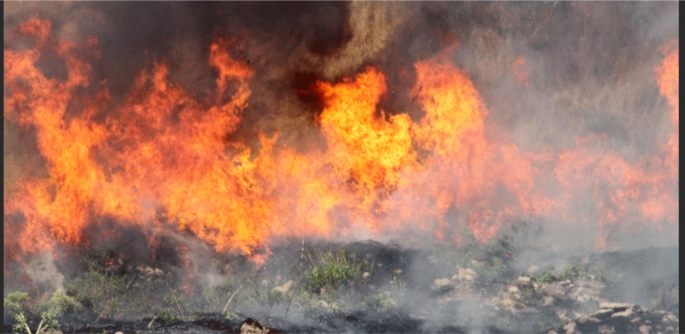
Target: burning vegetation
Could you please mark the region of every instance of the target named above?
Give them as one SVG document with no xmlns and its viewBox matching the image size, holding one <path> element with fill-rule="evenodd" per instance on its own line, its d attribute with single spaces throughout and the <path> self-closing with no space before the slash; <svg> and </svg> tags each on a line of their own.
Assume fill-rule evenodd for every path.
<svg viewBox="0 0 685 334">
<path fill-rule="evenodd" d="M 24 332 L 178 331 L 303 332 L 468 332 L 473 331 L 678 332 L 677 266 L 679 154 L 678 21 L 669 4 L 365 3 L 306 4 L 236 3 L 212 4 L 161 3 L 150 9 L 141 4 L 81 3 L 32 8 L 30 4 L 6 4 L 4 62 L 4 221 L 5 327 Z M 165 35 L 145 22 L 169 23 L 155 12 L 171 14 L 179 25 Z M 647 22 L 628 29 L 626 21 Z M 126 20 L 115 13 L 136 13 Z"/>
</svg>

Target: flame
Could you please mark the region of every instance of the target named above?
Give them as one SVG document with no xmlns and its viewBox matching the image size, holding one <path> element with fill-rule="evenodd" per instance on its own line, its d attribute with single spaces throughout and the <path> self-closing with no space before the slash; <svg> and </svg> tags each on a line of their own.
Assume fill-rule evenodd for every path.
<svg viewBox="0 0 685 334">
<path fill-rule="evenodd" d="M 518 82 L 522 83 L 526 86 L 528 86 L 528 79 L 530 78 L 533 69 L 530 63 L 526 57 L 515 57 L 513 64 L 513 74 L 515 78 Z"/>
<path fill-rule="evenodd" d="M 629 219 L 677 221 L 678 202 L 671 190 L 678 177 L 678 53 L 671 48 L 656 71 L 660 92 L 668 99 L 675 131 L 659 156 L 632 165 L 615 152 L 604 152 L 593 146 L 601 137 L 578 140 L 577 147 L 561 152 L 523 152 L 504 135 L 496 140 L 486 136 L 487 106 L 468 76 L 440 54 L 437 58 L 415 63 L 416 81 L 411 93 L 424 114 L 417 122 L 399 110 L 382 111 L 378 106 L 387 89 L 384 74 L 372 67 L 337 83 L 318 82 L 314 85 L 324 104 L 315 122 L 324 146 L 303 152 L 279 143 L 279 133 L 271 137 L 261 134 L 255 147 L 224 138 L 237 130 L 251 94 L 250 81 L 255 74 L 246 63 L 231 57 L 234 41 L 219 38 L 210 45 L 208 63 L 217 71 L 216 89 L 210 101 L 198 101 L 177 84 L 169 81 L 169 66 L 160 60 L 137 76 L 127 100 L 109 111 L 110 100 L 105 81 L 88 90 L 98 92 L 87 98 L 80 95 L 93 81 L 90 64 L 77 56 L 77 50 L 97 48 L 97 39 L 91 38 L 82 45 L 52 39 L 49 22 L 33 18 L 13 30 L 12 35 L 34 37 L 34 49 L 5 51 L 5 117 L 35 131 L 39 150 L 47 162 L 48 177 L 22 179 L 19 189 L 5 200 L 5 227 L 12 237 L 5 239 L 5 250 L 18 248 L 23 252 L 52 251 L 55 245 L 76 245 L 87 241 L 86 228 L 105 219 L 151 231 L 151 246 L 156 233 L 166 229 L 189 232 L 223 252 L 240 252 L 261 263 L 269 253 L 268 246 L 273 237 L 306 235 L 338 238 L 363 231 L 373 236 L 408 228 L 432 233 L 445 242 L 462 241 L 465 230 L 482 243 L 496 236 L 501 227 L 515 220 L 535 217 L 608 226 Z M 66 78 L 48 78 L 35 66 L 42 52 L 55 52 L 68 70 Z M 550 196 L 541 189 L 545 177 L 555 181 L 558 191 Z M 587 198 L 591 209 L 578 212 L 576 204 Z M 606 237 L 599 235 L 596 245 L 601 248 Z"/>
</svg>

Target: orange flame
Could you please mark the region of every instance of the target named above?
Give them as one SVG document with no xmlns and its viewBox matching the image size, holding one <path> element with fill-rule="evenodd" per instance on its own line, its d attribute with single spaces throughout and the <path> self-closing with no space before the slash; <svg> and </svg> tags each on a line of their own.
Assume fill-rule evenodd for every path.
<svg viewBox="0 0 685 334">
<path fill-rule="evenodd" d="M 23 252 L 50 250 L 54 243 L 72 245 L 83 242 L 85 228 L 105 218 L 159 232 L 163 228 L 189 232 L 213 245 L 217 251 L 237 251 L 263 262 L 272 237 L 301 235 L 338 237 L 363 231 L 375 236 L 409 227 L 435 234 L 442 240 L 461 240 L 465 227 L 482 243 L 494 237 L 502 226 L 516 219 L 534 216 L 603 225 L 617 223 L 637 213 L 652 220 L 677 221 L 678 202 L 669 191 L 678 176 L 678 50 L 667 52 L 663 65 L 655 70 L 661 91 L 672 108 L 675 132 L 666 146 L 666 157 L 630 165 L 619 154 L 592 149 L 592 140 L 578 142 L 578 147 L 558 154 L 521 152 L 517 146 L 504 138 L 494 142 L 486 137 L 487 107 L 469 77 L 442 57 L 415 63 L 416 81 L 412 93 L 425 114 L 417 123 L 404 113 L 380 110 L 377 105 L 386 90 L 385 75 L 371 67 L 336 84 L 319 82 L 315 86 L 325 105 L 315 122 L 326 147 L 302 152 L 279 144 L 278 137 L 260 135 L 258 151 L 237 142 L 226 142 L 225 136 L 237 130 L 251 93 L 249 83 L 254 74 L 247 64 L 230 56 L 231 41 L 220 39 L 210 45 L 209 63 L 218 72 L 213 102 L 198 102 L 180 86 L 167 80 L 169 68 L 162 60 L 137 77 L 127 102 L 105 115 L 103 108 L 110 98 L 104 82 L 95 97 L 84 100 L 77 91 L 91 82 L 89 65 L 73 54 L 77 48 L 94 48 L 98 42 L 91 38 L 84 46 L 50 39 L 50 23 L 33 18 L 12 33 L 31 36 L 36 40 L 33 50 L 5 50 L 5 118 L 35 129 L 38 148 L 48 164 L 48 178 L 23 180 L 20 189 L 5 201 L 6 225 Z M 35 65 L 44 50 L 53 50 L 66 65 L 67 79 L 47 78 Z M 538 181 L 551 164 L 559 189 L 556 196 L 544 196 Z M 573 203 L 590 196 L 595 204 L 589 212 L 575 213 Z M 21 216 L 20 223 L 7 223 L 7 216 Z M 85 107 L 74 112 L 72 102 L 79 100 Z"/>
</svg>

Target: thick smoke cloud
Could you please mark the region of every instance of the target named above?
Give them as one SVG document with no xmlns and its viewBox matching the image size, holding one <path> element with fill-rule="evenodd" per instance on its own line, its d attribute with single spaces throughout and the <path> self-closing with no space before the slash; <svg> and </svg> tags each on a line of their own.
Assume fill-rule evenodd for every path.
<svg viewBox="0 0 685 334">
<path fill-rule="evenodd" d="M 370 65 L 386 75 L 388 89 L 378 106 L 389 115 L 407 113 L 416 121 L 425 115 L 410 93 L 416 79 L 415 61 L 446 56 L 470 77 L 489 110 L 486 119 L 489 140 L 515 143 L 521 151 L 554 155 L 577 146 L 579 138 L 587 138 L 598 152 L 616 152 L 631 164 L 656 152 L 674 130 L 670 120 L 670 107 L 659 93 L 653 69 L 664 59 L 659 49 L 678 36 L 678 3 L 615 2 L 589 3 L 580 2 L 486 3 L 464 2 L 427 3 L 353 2 L 254 2 L 67 2 L 4 2 L 4 33 L 35 15 L 51 21 L 55 39 L 81 41 L 92 35 L 97 38 L 101 57 L 92 63 L 95 79 L 106 83 L 111 95 L 111 104 L 102 112 L 107 113 L 125 101 L 136 76 L 155 62 L 168 62 L 171 81 L 180 84 L 199 100 L 209 100 L 216 89 L 215 70 L 207 64 L 210 43 L 217 37 L 230 39 L 232 56 L 247 63 L 255 73 L 250 82 L 252 93 L 238 129 L 226 138 L 259 148 L 258 133 L 279 134 L 279 143 L 304 151 L 325 145 L 314 120 L 321 111 L 321 100 L 311 85 L 317 81 L 335 82 L 356 75 Z M 522 255 L 520 267 L 541 260 L 563 265 L 563 260 L 543 258 L 540 253 L 580 254 L 592 248 L 598 232 L 594 225 L 568 226 L 561 222 L 538 221 L 546 229 L 521 241 L 534 243 L 529 252 Z M 37 151 L 33 132 L 6 121 L 4 125 L 5 195 L 29 167 L 34 176 L 44 175 L 45 162 Z M 667 224 L 667 230 L 621 229 L 608 233 L 619 247 L 666 246 L 677 242 L 678 228 Z M 39 268 L 28 273 L 39 283 L 52 274 L 58 287 L 62 280 L 50 258 L 41 256 Z M 200 255 L 208 249 L 197 240 L 178 234 L 167 238 L 191 245 L 191 253 L 199 267 L 208 267 Z M 386 237 L 417 248 L 430 243 L 422 236 L 409 241 L 407 230 Z M 46 76 L 63 76 L 59 62 L 46 59 L 42 66 Z M 578 203 L 576 208 L 580 213 L 592 210 L 594 203 Z M 553 194 L 557 189 L 541 180 L 541 188 Z M 478 310 L 459 306 L 479 321 Z"/>
</svg>

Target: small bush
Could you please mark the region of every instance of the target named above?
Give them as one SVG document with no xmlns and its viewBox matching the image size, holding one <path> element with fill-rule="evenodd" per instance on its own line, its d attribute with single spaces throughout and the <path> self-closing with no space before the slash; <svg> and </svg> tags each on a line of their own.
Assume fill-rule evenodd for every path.
<svg viewBox="0 0 685 334">
<path fill-rule="evenodd" d="M 42 333 L 49 330 L 57 330 L 60 326 L 57 317 L 64 313 L 72 311 L 78 306 L 75 299 L 66 295 L 63 291 L 57 290 L 52 295 L 49 301 L 43 304 L 39 304 L 32 308 L 28 307 L 29 297 L 27 293 L 21 292 L 10 293 L 5 299 L 4 304 L 14 318 L 13 330 L 16 332 L 23 332 L 32 333 L 30 327 L 37 322 L 36 334 Z"/>
<path fill-rule="evenodd" d="M 305 273 L 305 279 L 310 290 L 317 293 L 328 292 L 333 292 L 345 284 L 353 284 L 364 280 L 363 275 L 364 272 L 370 272 L 372 269 L 367 261 L 358 261 L 354 255 L 342 250 L 336 250 L 321 255 L 312 265 L 310 270 Z"/>
<path fill-rule="evenodd" d="M 534 276 L 535 280 L 541 283 L 547 283 L 551 282 L 555 280 L 555 276 L 551 270 L 546 270 Z"/>
<path fill-rule="evenodd" d="M 560 280 L 575 280 L 586 276 L 586 272 L 584 266 L 579 264 L 578 265 L 574 265 L 570 266 L 563 270 L 559 277 Z"/>
</svg>

